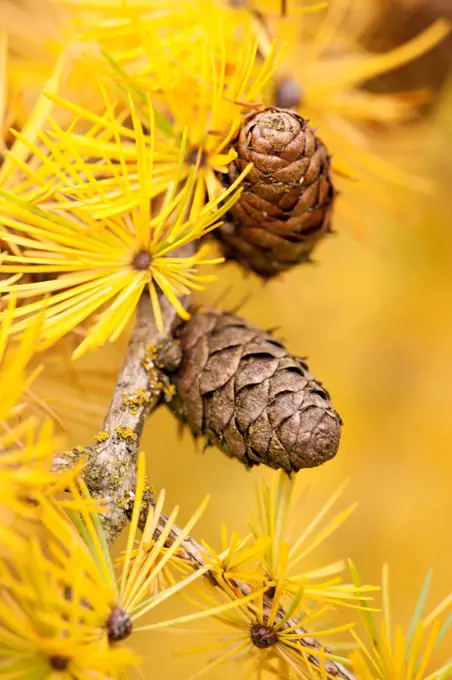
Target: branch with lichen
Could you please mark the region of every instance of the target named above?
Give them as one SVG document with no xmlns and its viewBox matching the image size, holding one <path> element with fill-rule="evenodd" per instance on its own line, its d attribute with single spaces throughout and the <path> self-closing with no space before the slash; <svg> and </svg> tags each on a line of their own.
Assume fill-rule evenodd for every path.
<svg viewBox="0 0 452 680">
<path fill-rule="evenodd" d="M 54 465 L 60 469 L 72 465 L 83 457 L 88 460 L 84 469 L 84 479 L 93 498 L 103 499 L 109 510 L 101 517 L 108 542 L 112 543 L 127 523 L 130 510 L 133 505 L 136 482 L 136 465 L 141 436 L 146 420 L 162 399 L 170 393 L 171 387 L 158 366 L 159 360 L 164 360 L 165 340 L 169 338 L 176 322 L 177 316 L 173 306 L 165 299 L 161 301 L 164 324 L 163 333 L 157 330 L 149 298 L 145 293 L 138 303 L 136 324 L 129 343 L 123 367 L 118 376 L 110 405 L 103 426 L 103 430 L 96 435 L 96 443 L 85 447 L 79 446 L 55 457 Z M 151 491 L 147 490 L 147 500 L 151 500 Z"/>
<path fill-rule="evenodd" d="M 84 480 L 93 498 L 102 499 L 109 508 L 101 519 L 107 540 L 110 546 L 130 519 L 135 497 L 137 457 L 144 425 L 164 397 L 171 398 L 171 387 L 163 370 L 173 367 L 178 361 L 178 345 L 172 341 L 172 333 L 176 324 L 176 314 L 173 307 L 166 301 L 162 301 L 163 334 L 157 330 L 149 299 L 144 294 L 138 305 L 136 324 L 130 340 L 123 367 L 118 376 L 110 405 L 104 423 L 104 429 L 96 437 L 97 443 L 86 447 L 77 447 L 55 457 L 55 468 L 63 469 L 72 465 L 83 457 L 87 458 L 84 474 Z M 188 536 L 181 541 L 178 556 L 186 561 L 196 570 L 205 568 L 204 549 L 193 537 Z M 325 648 L 314 636 L 306 636 L 307 630 L 298 625 L 296 619 L 289 619 L 281 625 L 282 630 L 295 627 L 295 633 L 303 636 L 300 640 L 309 662 L 314 666 L 319 666 L 319 656 L 308 652 Z M 346 680 L 354 680 L 354 676 L 342 664 L 328 660 L 325 664 L 325 670 L 332 676 Z M 153 496 L 149 486 L 144 493 L 139 525 L 142 530 L 145 524 L 149 505 L 153 503 Z M 174 524 L 164 544 L 170 546 L 180 539 L 182 530 Z M 251 587 L 245 583 L 235 580 L 231 584 L 245 597 L 251 594 Z M 161 513 L 154 536 L 155 540 L 165 529 L 169 517 Z M 271 594 L 264 594 L 264 610 L 270 611 L 272 607 Z M 285 619 L 285 610 L 280 605 L 276 617 L 277 622 Z M 212 583 L 217 584 L 213 572 L 207 571 L 204 576 Z"/>
</svg>

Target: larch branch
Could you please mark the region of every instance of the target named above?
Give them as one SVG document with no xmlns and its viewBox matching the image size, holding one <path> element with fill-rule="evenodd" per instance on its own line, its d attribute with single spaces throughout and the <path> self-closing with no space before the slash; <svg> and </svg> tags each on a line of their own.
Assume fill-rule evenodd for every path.
<svg viewBox="0 0 452 680">
<path fill-rule="evenodd" d="M 83 455 L 89 458 L 84 471 L 84 480 L 93 498 L 102 499 L 108 504 L 108 512 L 101 517 L 108 542 L 112 544 L 129 520 L 133 506 L 136 477 L 136 465 L 142 432 L 147 419 L 160 402 L 165 386 L 165 376 L 154 362 L 155 350 L 160 343 L 170 338 L 177 321 L 176 312 L 167 300 L 162 298 L 161 302 L 164 325 L 163 333 L 158 332 L 149 298 L 143 295 L 138 306 L 136 326 L 131 337 L 123 367 L 117 379 L 111 403 L 104 422 L 105 440 L 85 448 L 78 447 L 58 456 L 55 460 L 55 468 L 61 468 L 71 465 Z M 180 556 L 190 562 L 194 569 L 205 566 L 202 547 L 193 537 L 186 537 L 181 544 Z M 309 650 L 318 651 L 324 647 L 315 637 L 307 635 L 307 630 L 299 626 L 296 631 L 304 636 L 300 641 L 309 660 L 315 666 L 319 666 L 318 654 L 310 654 Z M 329 674 L 342 680 L 356 680 L 355 676 L 339 663 L 329 660 L 324 665 Z M 143 500 L 141 523 L 143 527 L 149 505 L 153 500 L 149 491 Z M 235 581 L 234 586 L 246 596 L 251 592 L 247 584 Z M 181 530 L 174 525 L 167 540 L 170 544 L 180 535 Z M 165 527 L 168 517 L 162 513 L 159 522 L 158 533 Z M 298 621 L 291 619 L 283 624 L 284 628 L 296 626 Z M 265 605 L 270 611 L 272 603 L 270 596 L 266 596 Z M 282 620 L 286 614 L 280 606 L 277 616 Z M 207 571 L 205 577 L 212 581 L 213 575 Z"/>
<path fill-rule="evenodd" d="M 145 293 L 138 303 L 136 324 L 129 343 L 124 363 L 116 382 L 111 403 L 106 416 L 99 442 L 84 448 L 78 447 L 57 456 L 54 462 L 56 469 L 71 465 L 83 456 L 87 458 L 87 464 L 84 470 L 84 480 L 93 498 L 105 500 L 109 511 L 101 516 L 108 543 L 111 545 L 127 523 L 130 508 L 133 504 L 136 481 L 136 465 L 141 437 L 146 420 L 159 403 L 165 388 L 165 375 L 157 368 L 154 358 L 158 344 L 170 337 L 177 320 L 177 314 L 167 299 L 162 297 L 161 304 L 164 332 L 159 332 L 156 326 L 150 298 Z"/>
<path fill-rule="evenodd" d="M 310 649 L 316 652 L 326 647 L 314 637 L 309 635 L 306 629 L 297 625 L 297 620 L 293 618 L 288 620 L 282 625 L 282 629 L 296 627 L 294 632 L 304 636 L 299 641 L 304 650 L 308 660 L 313 666 L 320 667 L 318 654 L 309 654 Z M 203 555 L 205 551 L 202 547 L 193 537 L 189 536 L 182 541 L 179 556 L 189 562 L 196 569 L 204 567 L 205 563 Z M 324 661 L 325 669 L 330 675 L 341 680 L 357 680 L 354 674 L 349 671 L 343 664 L 329 660 Z M 250 595 L 251 590 L 250 586 L 234 579 L 233 584 L 244 596 Z M 174 524 L 166 542 L 169 544 L 175 541 L 181 533 L 181 529 Z M 168 519 L 166 515 L 161 514 L 157 531 L 158 535 L 162 532 Z M 272 611 L 272 598 L 268 595 L 264 595 L 264 610 Z M 283 608 L 279 607 L 277 612 L 276 619 L 281 620 L 285 618 L 286 613 Z M 214 577 L 211 572 L 206 572 L 205 577 L 211 581 Z M 142 524 L 144 524 L 146 513 L 145 510 L 142 514 Z"/>
</svg>

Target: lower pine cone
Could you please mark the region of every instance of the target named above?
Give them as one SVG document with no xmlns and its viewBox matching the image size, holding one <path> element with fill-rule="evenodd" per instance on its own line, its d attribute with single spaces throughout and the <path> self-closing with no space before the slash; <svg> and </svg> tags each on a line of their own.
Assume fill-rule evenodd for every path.
<svg viewBox="0 0 452 680">
<path fill-rule="evenodd" d="M 188 424 L 195 436 L 204 436 L 209 444 L 214 444 L 229 457 L 238 459 L 247 467 L 262 464 L 289 472 L 320 465 L 334 457 L 339 447 L 342 421 L 332 405 L 327 391 L 310 373 L 304 360 L 288 353 L 282 344 L 268 333 L 260 330 L 235 314 L 212 311 L 199 311 L 181 327 L 178 334 L 182 349 L 182 363 L 173 377 L 176 393 L 170 404 L 171 409 L 184 423 Z"/>
</svg>

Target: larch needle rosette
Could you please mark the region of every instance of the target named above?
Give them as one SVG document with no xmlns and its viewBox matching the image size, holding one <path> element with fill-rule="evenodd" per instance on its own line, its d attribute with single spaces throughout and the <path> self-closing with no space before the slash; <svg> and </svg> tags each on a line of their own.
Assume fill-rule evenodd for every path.
<svg viewBox="0 0 452 680">
<path fill-rule="evenodd" d="M 229 12 L 223 18 L 219 9 L 209 5 L 207 9 L 199 10 L 166 42 L 159 33 L 136 20 L 135 60 L 130 64 L 118 55 L 105 54 L 110 77 L 105 79 L 110 93 L 103 116 L 94 116 L 92 112 L 60 97 L 51 97 L 54 101 L 74 114 L 87 126 L 84 131 L 53 127 L 50 144 L 60 156 L 71 149 L 75 154 L 67 169 L 72 175 L 62 192 L 71 200 L 68 209 L 81 204 L 90 206 L 94 218 L 123 211 L 140 202 L 143 188 L 139 180 L 139 152 L 153 162 L 153 178 L 150 197 L 162 193 L 179 175 L 182 180 L 196 167 L 196 178 L 193 202 L 200 206 L 209 200 L 216 200 L 224 191 L 219 177 L 227 172 L 228 165 L 237 155 L 229 144 L 240 125 L 243 113 L 263 103 L 261 93 L 271 78 L 282 56 L 273 43 L 265 60 L 258 57 L 258 42 L 248 21 L 237 25 Z M 104 192 L 104 196 L 99 195 L 86 175 L 79 172 L 81 156 L 86 172 L 97 178 Z M 126 124 L 130 115 L 136 115 L 144 124 L 144 134 L 137 138 L 137 130 Z M 129 181 L 126 193 L 122 178 L 116 167 L 121 160 L 127 164 Z M 149 130 L 149 101 L 153 105 L 154 130 Z M 104 197 L 110 199 L 106 207 Z"/>
<path fill-rule="evenodd" d="M 322 621 L 330 621 L 333 609 L 343 606 L 372 611 L 372 599 L 367 596 L 378 588 L 355 582 L 343 584 L 338 576 L 345 567 L 345 560 L 302 572 L 300 568 L 303 561 L 337 529 L 354 508 L 350 507 L 326 523 L 326 517 L 343 490 L 339 489 L 324 505 L 313 519 L 299 526 L 300 520 L 291 503 L 295 482 L 281 472 L 273 474 L 270 484 L 264 484 L 257 494 L 257 514 L 251 523 L 252 533 L 242 538 L 237 532 L 228 532 L 226 526 L 222 527 L 221 553 L 204 542 L 205 562 L 210 565 L 210 573 L 218 586 L 195 583 L 183 595 L 191 602 L 198 602 L 198 606 L 213 606 L 215 602 L 236 600 L 239 606 L 233 610 L 219 614 L 215 619 L 228 628 L 228 632 L 205 631 L 206 637 L 213 635 L 219 639 L 192 650 L 216 652 L 209 666 L 192 677 L 198 676 L 224 662 L 247 659 L 247 676 L 244 669 L 243 677 L 250 677 L 262 670 L 273 672 L 277 677 L 326 678 L 334 677 L 334 669 L 328 662 L 344 663 L 348 662 L 313 640 L 325 636 L 329 640 L 331 634 L 350 631 L 354 624 L 332 627 Z M 243 593 L 258 592 L 257 599 L 249 603 L 242 602 Z M 289 526 L 289 519 L 293 520 L 293 530 Z"/>
<path fill-rule="evenodd" d="M 2 254 L 0 273 L 12 275 L 0 284 L 0 292 L 17 295 L 17 299 L 38 298 L 15 309 L 12 333 L 24 331 L 33 316 L 43 311 L 40 348 L 46 348 L 96 312 L 99 317 L 73 355 L 77 358 L 88 349 L 118 338 L 130 318 L 143 291 L 148 290 L 158 329 L 163 327 L 158 294 L 159 290 L 166 296 L 182 318 L 188 319 L 188 315 L 179 298 L 193 290 L 200 290 L 213 276 L 199 273 L 200 267 L 221 262 L 222 258 L 206 259 L 206 245 L 192 255 L 176 252 L 215 228 L 240 194 L 239 183 L 248 170 L 227 190 L 214 200 L 202 205 L 196 202 L 197 171 L 194 166 L 181 186 L 182 176 L 176 172 L 160 203 L 156 215 L 152 215 L 153 175 L 153 156 L 145 153 L 143 126 L 131 101 L 131 108 L 138 162 L 139 204 L 121 214 L 109 215 L 97 220 L 85 209 L 62 210 L 59 203 L 60 193 L 58 187 L 48 190 L 47 197 L 54 197 L 49 206 L 45 203 L 46 193 L 38 200 L 24 200 L 11 193 L 0 191 L 0 237 L 22 249 L 18 255 Z M 44 161 L 41 167 L 47 179 L 47 167 L 50 163 L 57 176 L 66 182 L 64 155 L 47 158 L 41 154 Z M 114 172 L 120 175 L 125 197 L 131 194 L 127 163 L 122 157 Z M 94 192 L 109 205 L 102 187 L 84 164 L 81 171 L 88 176 Z M 17 280 L 19 274 L 47 274 L 44 281 Z M 153 109 L 148 106 L 150 138 L 154 135 Z"/>
<path fill-rule="evenodd" d="M 267 536 L 269 541 L 262 557 L 262 568 L 270 587 L 280 579 L 281 596 L 296 597 L 301 591 L 302 595 L 300 606 L 306 610 L 314 610 L 320 606 L 361 608 L 363 595 L 379 589 L 373 586 L 366 586 L 342 582 L 342 573 L 348 567 L 344 559 L 312 569 L 303 568 L 315 550 L 319 548 L 334 532 L 338 530 L 356 508 L 356 503 L 328 519 L 334 506 L 344 491 L 345 484 L 338 488 L 324 504 L 310 521 L 300 516 L 306 489 L 298 492 L 296 488 L 296 478 L 290 479 L 283 473 L 274 474 L 269 484 L 264 483 L 257 494 L 257 510 L 250 523 L 252 533 L 257 541 Z"/>
<path fill-rule="evenodd" d="M 285 680 L 294 677 L 305 679 L 329 680 L 337 676 L 337 664 L 348 664 L 346 658 L 334 653 L 320 641 L 325 637 L 329 640 L 330 636 L 350 631 L 354 624 L 349 623 L 338 626 L 323 626 L 317 621 L 325 614 L 323 610 L 307 613 L 300 613 L 301 594 L 283 602 L 286 608 L 282 610 L 281 584 L 279 580 L 275 583 L 271 599 L 260 589 L 252 600 L 244 596 L 241 588 L 232 582 L 224 584 L 222 588 L 201 584 L 191 587 L 192 595 L 183 595 L 200 608 L 217 608 L 219 603 L 236 603 L 235 607 L 220 612 L 211 616 L 220 626 L 215 629 L 202 631 L 206 640 L 213 637 L 212 641 L 188 650 L 184 653 L 209 652 L 211 660 L 198 672 L 190 676 L 190 680 L 211 672 L 222 663 L 240 661 L 240 670 L 242 678 L 261 677 L 265 671 Z M 265 589 L 265 580 L 261 584 Z M 309 634 L 304 625 L 309 627 Z M 202 632 L 197 628 L 196 633 Z"/>
<path fill-rule="evenodd" d="M 275 41 L 270 45 L 265 60 L 258 55 L 258 38 L 254 35 L 253 24 L 245 14 L 238 22 L 235 13 L 224 12 L 213 3 L 199 3 L 199 8 L 193 19 L 193 25 L 188 27 L 173 44 L 166 45 L 158 42 L 158 37 L 151 33 L 143 33 L 141 45 L 142 55 L 129 75 L 130 82 L 140 90 L 152 93 L 156 105 L 164 118 L 172 121 L 172 134 L 180 135 L 186 127 L 188 131 L 187 153 L 184 162 L 186 170 L 199 159 L 198 182 L 200 195 L 204 189 L 210 199 L 215 198 L 220 190 L 216 173 L 226 173 L 228 165 L 235 157 L 235 152 L 230 146 L 230 142 L 239 127 L 243 113 L 263 105 L 263 90 L 270 81 L 283 56 L 283 52 L 277 50 Z M 161 150 L 166 151 L 167 163 L 174 151 L 174 139 L 162 140 Z"/>
<path fill-rule="evenodd" d="M 189 574 L 165 588 L 155 589 L 155 585 L 165 567 L 177 554 L 183 541 L 191 531 L 205 508 L 207 500 L 202 503 L 169 547 L 164 548 L 176 520 L 178 507 L 173 510 L 159 534 L 158 540 L 154 540 L 164 502 L 164 492 L 160 494 L 154 506 L 149 506 L 142 535 L 138 538 L 138 528 L 145 485 L 144 455 L 140 453 L 135 500 L 125 554 L 116 573 L 97 514 L 89 511 L 80 501 L 90 498 L 86 490 L 79 491 L 73 484 L 71 490 L 81 509 L 76 512 L 67 512 L 50 501 L 42 503 L 39 514 L 44 534 L 44 544 L 19 533 L 2 532 L 9 554 L 0 558 L 0 672 L 5 680 L 52 680 L 57 671 L 64 672 L 63 677 L 73 680 L 108 680 L 125 677 L 123 671 L 137 664 L 139 659 L 128 646 L 121 643 L 138 632 L 154 630 L 220 613 L 236 606 L 234 602 L 220 605 L 209 610 L 199 610 L 175 619 L 139 625 L 140 618 L 150 612 L 204 574 L 208 567 L 191 570 Z M 253 596 L 244 599 L 249 602 Z"/>
</svg>

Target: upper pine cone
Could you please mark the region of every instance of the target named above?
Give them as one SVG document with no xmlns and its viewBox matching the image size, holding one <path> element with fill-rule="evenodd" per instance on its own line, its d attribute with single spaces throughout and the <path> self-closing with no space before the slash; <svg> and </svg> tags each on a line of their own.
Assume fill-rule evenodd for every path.
<svg viewBox="0 0 452 680">
<path fill-rule="evenodd" d="M 328 151 L 306 120 L 293 111 L 275 108 L 268 108 L 262 112 L 251 114 L 246 117 L 233 144 L 238 156 L 228 167 L 229 182 L 233 182 L 250 161 L 255 165 L 245 179 L 243 193 L 231 211 L 231 220 L 213 232 L 222 243 L 225 255 L 265 278 L 269 278 L 301 262 L 309 261 L 309 255 L 318 241 L 331 230 L 330 225 L 334 195 Z"/>
<path fill-rule="evenodd" d="M 312 376 L 303 360 L 288 353 L 282 344 L 268 333 L 260 330 L 234 314 L 209 311 L 197 313 L 181 327 L 179 334 L 182 350 L 182 362 L 174 378 L 177 393 L 170 405 L 178 417 L 188 423 L 195 435 L 202 434 L 229 456 L 237 458 L 249 467 L 261 463 L 276 469 L 281 468 L 289 472 L 320 465 L 335 456 L 339 445 L 341 426 L 341 419 L 331 404 L 329 394 Z"/>
</svg>

